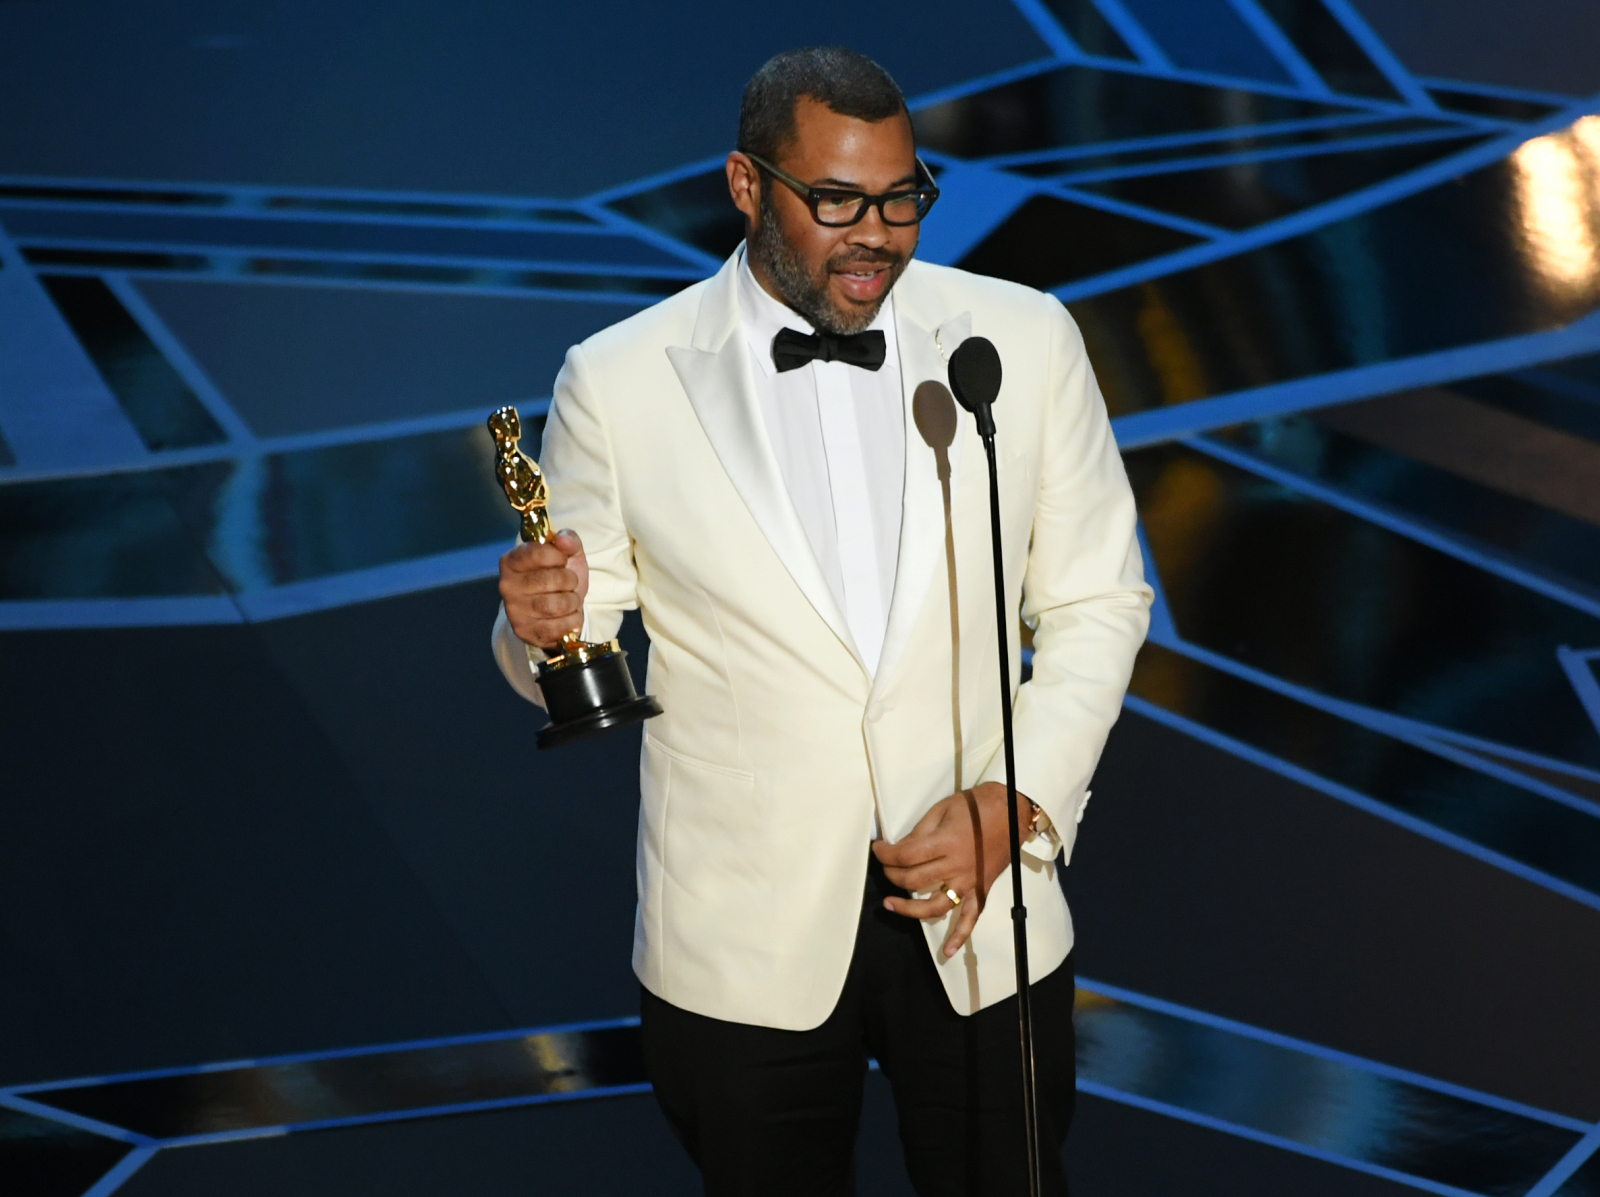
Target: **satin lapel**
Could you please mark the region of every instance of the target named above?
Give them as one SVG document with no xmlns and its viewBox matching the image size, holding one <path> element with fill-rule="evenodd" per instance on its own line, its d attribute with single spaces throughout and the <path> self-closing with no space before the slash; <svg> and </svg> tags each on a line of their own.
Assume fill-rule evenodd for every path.
<svg viewBox="0 0 1600 1197">
<path fill-rule="evenodd" d="M 917 386 L 930 379 L 948 385 L 946 356 L 970 331 L 970 316 L 963 314 L 932 329 L 916 322 L 897 291 L 896 328 L 900 351 L 903 389 L 905 440 L 905 485 L 896 579 L 874 693 L 881 692 L 904 654 L 944 554 L 944 507 L 935 454 L 917 432 L 912 405 Z M 968 421 L 963 420 L 949 450 L 954 494 Z"/>
<path fill-rule="evenodd" d="M 754 390 L 746 343 L 739 329 L 736 290 L 737 253 L 708 288 L 690 347 L 669 347 L 665 351 L 723 468 L 760 529 L 800 590 L 850 651 L 860 659 L 844 617 L 823 574 L 793 506 L 771 445 Z"/>
</svg>

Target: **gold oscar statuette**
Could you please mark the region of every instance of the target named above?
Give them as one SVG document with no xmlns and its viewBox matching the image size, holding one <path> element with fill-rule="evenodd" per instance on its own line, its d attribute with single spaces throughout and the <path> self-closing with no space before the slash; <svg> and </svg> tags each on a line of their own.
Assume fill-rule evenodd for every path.
<svg viewBox="0 0 1600 1197">
<path fill-rule="evenodd" d="M 584 642 L 574 631 L 563 636 L 559 652 L 541 659 L 536 649 L 529 647 L 530 661 L 534 661 L 550 722 L 538 732 L 538 747 L 547 748 L 579 740 L 609 728 L 634 723 L 663 713 L 654 697 L 637 695 L 626 661 L 627 654 L 617 640 L 601 643 Z M 512 507 L 521 514 L 521 540 L 526 543 L 548 543 L 555 534 L 548 515 L 548 485 L 537 463 L 520 450 L 521 422 L 515 406 L 497 409 L 487 421 L 496 449 L 496 474 Z"/>
</svg>

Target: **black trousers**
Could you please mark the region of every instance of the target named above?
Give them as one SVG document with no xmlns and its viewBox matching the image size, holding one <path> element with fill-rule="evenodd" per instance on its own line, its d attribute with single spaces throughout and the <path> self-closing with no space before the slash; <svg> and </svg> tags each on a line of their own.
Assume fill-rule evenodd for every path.
<svg viewBox="0 0 1600 1197">
<path fill-rule="evenodd" d="M 898 893 L 872 860 L 853 959 L 839 1003 L 823 1025 L 800 1033 L 723 1021 L 691 1013 L 642 991 L 642 1038 L 647 1069 L 661 1108 L 704 1176 L 708 1197 L 833 1197 L 854 1194 L 854 1154 L 869 1056 L 877 1059 L 893 1091 L 908 1172 L 920 1197 L 1010 1197 L 1027 1193 L 1017 1012 L 1014 997 L 963 1018 L 950 1005 L 917 922 L 882 909 L 882 897 Z M 1068 1189 L 1060 1157 L 1075 1103 L 1075 1045 L 1071 1019 L 1075 980 L 1071 958 L 1032 987 L 1044 1194 L 1063 1197 Z M 993 893 L 989 901 L 1009 905 L 1010 891 Z"/>
</svg>

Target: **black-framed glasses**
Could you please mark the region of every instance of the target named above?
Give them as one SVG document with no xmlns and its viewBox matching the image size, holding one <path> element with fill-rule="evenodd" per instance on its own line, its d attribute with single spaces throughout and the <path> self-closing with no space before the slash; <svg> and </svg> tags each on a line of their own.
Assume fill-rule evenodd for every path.
<svg viewBox="0 0 1600 1197">
<path fill-rule="evenodd" d="M 817 223 L 830 227 L 846 227 L 858 223 L 872 207 L 877 207 L 884 224 L 897 227 L 917 224 L 927 215 L 940 193 L 927 167 L 918 156 L 916 162 L 921 181 L 914 187 L 873 195 L 852 189 L 809 185 L 756 155 L 746 154 L 758 167 L 795 191 L 809 206 Z"/>
</svg>

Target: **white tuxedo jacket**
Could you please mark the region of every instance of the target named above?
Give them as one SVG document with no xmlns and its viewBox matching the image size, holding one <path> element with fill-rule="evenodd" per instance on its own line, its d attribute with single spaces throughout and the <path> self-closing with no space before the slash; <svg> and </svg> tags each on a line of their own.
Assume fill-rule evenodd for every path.
<svg viewBox="0 0 1600 1197">
<path fill-rule="evenodd" d="M 796 1030 L 819 1026 L 840 996 L 856 938 L 874 810 L 885 838 L 902 839 L 935 802 L 962 787 L 1004 778 L 986 464 L 972 418 L 963 412 L 951 454 L 954 563 L 947 561 L 945 510 L 935 457 L 913 424 L 912 397 L 919 382 L 947 379 L 947 355 L 969 334 L 989 337 L 1004 360 L 1004 385 L 995 406 L 1008 605 L 1034 628 L 1033 679 L 1014 696 L 1017 787 L 1047 812 L 1069 855 L 1091 775 L 1119 708 L 1149 617 L 1132 497 L 1079 331 L 1058 300 L 1006 282 L 912 261 L 893 292 L 905 396 L 905 489 L 896 581 L 877 678 L 868 674 L 795 512 L 758 409 L 737 307 L 737 252 L 717 275 L 572 347 L 557 381 L 541 452 L 555 525 L 580 532 L 590 564 L 586 638 L 613 637 L 624 610 L 639 607 L 651 641 L 647 686 L 666 710 L 643 729 L 634 968 L 645 987 L 673 1005 L 719 1019 Z M 1000 874 L 967 948 L 947 962 L 939 951 L 949 920 L 925 923 L 926 938 L 955 1010 L 966 1014 L 1015 993 L 1008 872 Z M 1072 926 L 1048 844 L 1023 849 L 1030 955 L 1035 978 L 1058 967 L 1072 945 Z M 502 613 L 493 640 L 502 669 L 521 694 L 538 701 L 532 672 Z M 1011 679 L 1019 676 L 1019 643 L 1011 637 Z M 952 571 L 960 636 L 952 635 Z"/>
</svg>

